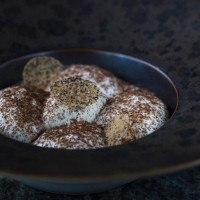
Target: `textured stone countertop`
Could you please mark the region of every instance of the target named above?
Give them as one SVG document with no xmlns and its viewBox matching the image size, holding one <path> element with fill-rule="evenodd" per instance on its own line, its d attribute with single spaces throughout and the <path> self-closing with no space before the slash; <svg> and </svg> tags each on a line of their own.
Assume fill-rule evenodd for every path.
<svg viewBox="0 0 200 200">
<path fill-rule="evenodd" d="M 86 0 L 79 1 L 71 0 L 61 0 L 57 1 L 53 0 L 21 0 L 17 1 L 7 0 L 0 0 L 0 62 L 2 62 L 21 55 L 44 50 L 74 47 L 81 47 L 101 49 L 115 51 L 137 56 L 152 60 L 156 63 L 161 63 L 164 67 L 169 69 L 183 78 L 182 84 L 186 89 L 192 78 L 197 77 L 197 69 L 199 69 L 200 57 L 200 1 L 190 0 L 191 1 L 183 0 L 117 0 L 98 0 L 100 1 Z M 73 196 L 52 194 L 33 189 L 10 179 L 0 178 L 0 200 L 22 200 L 45 199 L 73 200 L 78 199 L 93 200 L 123 200 L 176 200 L 200 200 L 200 167 L 194 168 L 172 174 L 137 180 L 132 183 L 105 193 L 99 194 L 74 197 Z M 200 106 L 196 106 L 195 109 L 200 110 Z M 200 95 L 196 98 L 200 99 Z"/>
<path fill-rule="evenodd" d="M 137 180 L 127 185 L 112 190 L 107 192 L 96 194 L 81 196 L 72 196 L 68 195 L 56 194 L 49 193 L 34 189 L 21 183 L 19 183 L 10 179 L 0 179 L 0 200 L 200 200 L 200 166 L 195 168 L 186 170 L 168 175 L 164 175 L 150 178 L 146 178 L 141 180 Z"/>
</svg>

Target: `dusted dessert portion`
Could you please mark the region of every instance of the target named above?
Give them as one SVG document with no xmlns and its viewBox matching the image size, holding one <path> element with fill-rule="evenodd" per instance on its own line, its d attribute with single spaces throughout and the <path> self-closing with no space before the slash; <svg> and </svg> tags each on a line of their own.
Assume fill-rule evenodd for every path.
<svg viewBox="0 0 200 200">
<path fill-rule="evenodd" d="M 118 125 L 115 118 L 119 115 L 128 115 L 129 119 L 127 119 L 129 122 L 129 126 L 131 127 L 131 131 L 132 139 L 137 139 L 149 134 L 159 128 L 164 124 L 168 117 L 168 112 L 166 107 L 164 103 L 160 99 L 156 97 L 151 93 L 142 89 L 138 89 L 140 90 L 130 91 L 124 92 L 119 95 L 117 95 L 111 99 L 109 99 L 106 105 L 99 114 L 96 121 L 98 124 L 104 127 L 111 122 L 113 127 L 115 123 L 117 127 Z"/>
<path fill-rule="evenodd" d="M 165 123 L 168 118 L 168 112 L 164 102 L 147 90 L 126 82 L 118 78 L 110 72 L 95 66 L 89 65 L 73 64 L 64 69 L 64 65 L 54 58 L 44 56 L 31 59 L 26 65 L 23 72 L 24 85 L 20 85 L 7 88 L 0 91 L 0 133 L 6 136 L 20 141 L 34 144 L 42 147 L 72 149 L 86 149 L 117 145 L 132 141 L 147 135 L 158 129 Z"/>
<path fill-rule="evenodd" d="M 85 80 L 78 78 L 74 78 L 73 77 L 63 80 L 57 81 L 51 86 L 50 97 L 48 98 L 44 108 L 43 116 L 44 124 L 47 129 L 60 126 L 66 124 L 70 124 L 73 120 L 82 121 L 93 122 L 101 109 L 106 102 L 106 97 L 103 95 L 101 93 L 97 86 L 93 83 L 87 80 Z"/>
<path fill-rule="evenodd" d="M 119 79 L 110 72 L 96 66 L 84 65 L 77 64 L 75 65 L 66 66 L 68 67 L 62 72 L 58 75 L 53 78 L 46 89 L 48 92 L 50 89 L 51 85 L 53 85 L 55 81 L 70 78 L 68 77 L 73 77 L 80 78 L 86 80 L 88 80 L 94 83 L 106 97 L 110 98 L 119 93 L 122 92 L 122 89 L 119 83 Z"/>
<path fill-rule="evenodd" d="M 43 56 L 41 57 L 37 57 L 30 59 L 26 65 L 25 65 L 23 73 L 23 78 L 25 85 L 30 86 L 36 87 L 37 88 L 44 89 L 48 86 L 47 85 L 51 80 L 54 76 L 61 72 L 64 68 L 60 61 L 52 57 Z"/>
<path fill-rule="evenodd" d="M 44 91 L 37 89 L 19 85 L 20 86 L 15 86 L 9 87 L 0 91 L 0 130 L 1 134 L 14 139 L 25 142 L 30 142 L 38 136 L 38 135 L 44 128 L 42 119 L 43 107 L 44 102 L 48 95 L 49 94 Z"/>
<path fill-rule="evenodd" d="M 105 139 L 102 128 L 96 124 L 94 123 L 90 123 L 83 121 L 79 122 L 75 122 L 69 125 L 65 125 L 55 128 L 46 131 L 37 138 L 33 143 L 35 145 L 43 147 L 54 148 L 75 149 L 89 149 L 94 148 L 105 147 L 106 146 Z"/>
</svg>

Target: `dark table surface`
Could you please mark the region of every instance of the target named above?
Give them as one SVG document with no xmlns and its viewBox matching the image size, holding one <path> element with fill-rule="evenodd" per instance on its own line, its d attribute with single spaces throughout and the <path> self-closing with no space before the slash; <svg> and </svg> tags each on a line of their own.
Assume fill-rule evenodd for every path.
<svg viewBox="0 0 200 200">
<path fill-rule="evenodd" d="M 70 0 L 62 0 L 58 1 L 52 0 L 21 0 L 17 1 L 7 0 L 0 0 L 0 61 L 1 63 L 12 58 L 29 53 L 45 50 L 74 47 L 80 47 L 101 49 L 120 52 L 131 55 L 142 57 L 155 63 L 159 63 L 164 67 L 182 78 L 181 84 L 187 89 L 192 79 L 199 77 L 200 45 L 200 1 L 190 0 L 164 0 L 113 0 L 109 1 L 101 0 L 97 1 L 89 0 L 80 1 Z M 179 199 L 196 200 L 200 200 L 200 167 L 190 169 L 172 174 L 137 180 L 130 184 L 114 190 L 100 194 L 75 197 L 66 195 L 57 195 L 39 191 L 7 178 L 0 178 L 0 200 L 44 199 L 82 199 L 89 200 L 95 199 L 104 200 L 109 199 L 124 200 L 128 199 L 140 200 Z M 200 106 L 198 104 L 195 109 L 200 110 Z M 195 98 L 200 98 L 200 94 Z"/>
</svg>

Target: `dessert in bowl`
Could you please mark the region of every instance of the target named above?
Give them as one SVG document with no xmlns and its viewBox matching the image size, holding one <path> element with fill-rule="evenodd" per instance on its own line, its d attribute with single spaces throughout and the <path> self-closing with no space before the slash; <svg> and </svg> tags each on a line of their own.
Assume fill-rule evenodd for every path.
<svg viewBox="0 0 200 200">
<path fill-rule="evenodd" d="M 72 149 L 85 149 L 119 145 L 145 136 L 160 128 L 168 120 L 168 111 L 164 102 L 149 91 L 126 82 L 117 77 L 112 73 L 106 70 L 96 66 L 88 65 L 74 64 L 66 67 L 58 60 L 52 57 L 45 56 L 41 56 L 30 59 L 25 66 L 23 72 L 23 76 L 24 84 L 10 87 L 1 90 L 0 99 L 0 133 L 8 137 L 42 147 L 46 147 Z"/>
<path fill-rule="evenodd" d="M 76 49 L 78 50 L 64 50 L 40 53 L 18 58 L 4 64 L 0 67 L 1 74 L 10 73 L 7 77 L 1 76 L 1 93 L 9 88 L 16 91 L 12 100 L 13 91 L 3 96 L 8 97 L 13 105 L 22 105 L 25 114 L 30 114 L 32 110 L 38 110 L 34 114 L 39 113 L 28 119 L 38 119 L 42 124 L 37 123 L 38 129 L 33 128 L 36 124 L 29 124 L 35 132 L 29 140 L 23 141 L 23 136 L 13 137 L 5 134 L 6 130 L 1 132 L 0 143 L 2 149 L 1 158 L 4 162 L 0 166 L 0 173 L 10 176 L 25 183 L 41 189 L 56 192 L 79 194 L 102 191 L 125 183 L 137 177 L 155 173 L 155 169 L 162 169 L 170 165 L 170 161 L 165 159 L 171 152 L 165 151 L 165 156 L 159 149 L 165 150 L 171 147 L 169 142 L 159 146 L 165 137 L 169 136 L 170 125 L 178 104 L 178 95 L 176 87 L 169 77 L 153 65 L 131 57 L 108 52 Z M 38 65 L 39 61 L 35 62 L 40 69 L 40 75 L 34 76 L 38 71 L 31 70 L 31 59 L 37 59 L 45 56 L 52 57 L 60 62 L 52 62 L 59 66 L 54 70 Z M 22 73 L 25 78 L 32 74 L 31 79 L 24 78 L 24 84 L 20 85 L 14 85 L 22 80 Z M 37 95 L 28 88 L 34 88 L 38 93 L 42 91 L 43 95 Z M 51 76 L 38 84 L 41 77 L 48 77 L 47 73 Z M 17 133 L 32 133 L 21 129 Z M 20 103 L 23 98 L 25 104 Z M 25 65 L 29 66 L 26 71 Z M 23 124 L 28 122 L 24 119 Z M 88 77 L 92 74 L 92 78 Z"/>
</svg>

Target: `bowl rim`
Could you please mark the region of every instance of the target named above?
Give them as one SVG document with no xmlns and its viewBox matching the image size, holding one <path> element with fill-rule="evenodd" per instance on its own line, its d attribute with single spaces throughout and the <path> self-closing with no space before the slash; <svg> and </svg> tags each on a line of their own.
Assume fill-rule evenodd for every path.
<svg viewBox="0 0 200 200">
<path fill-rule="evenodd" d="M 86 150 L 64 150 L 46 149 L 23 143 L 1 136 L 0 137 L 0 149 L 2 149 L 4 153 L 0 153 L 0 159 L 5 161 L 5 163 L 0 165 L 0 174 L 7 176 L 9 176 L 27 179 L 28 178 L 41 180 L 66 181 L 97 181 L 121 179 L 135 178 L 175 171 L 200 164 L 200 154 L 194 158 L 190 157 L 185 157 L 185 159 L 180 159 L 178 163 L 172 159 L 171 163 L 167 165 L 165 163 L 158 167 L 154 166 L 150 168 L 139 168 L 137 170 L 127 166 L 129 162 L 123 160 L 123 150 L 128 150 L 132 149 L 133 143 L 141 148 L 139 143 L 149 142 L 146 138 L 151 138 L 150 143 L 154 140 L 155 142 L 158 135 L 162 135 L 161 132 L 165 132 L 167 125 L 171 124 L 172 119 L 177 118 L 177 109 L 180 113 L 179 100 L 182 100 L 180 93 L 181 88 L 177 86 L 175 76 L 173 80 L 164 72 L 168 70 L 161 69 L 152 64 L 138 58 L 120 53 L 95 49 L 77 48 L 66 48 L 64 49 L 59 49 L 34 53 L 12 59 L 0 65 L 0 69 L 20 60 L 30 58 L 35 56 L 65 52 L 65 53 L 72 52 L 83 52 L 121 57 L 141 63 L 150 67 L 162 74 L 169 81 L 176 91 L 177 102 L 175 110 L 170 119 L 162 128 L 154 132 L 157 135 L 152 134 L 137 141 L 135 141 L 125 144 L 112 147 L 108 147 L 100 149 Z M 60 154 L 65 157 L 73 159 L 77 156 L 83 156 L 89 160 L 87 152 L 91 152 L 91 156 L 95 161 L 95 167 L 98 163 L 104 159 L 105 152 L 111 155 L 118 153 L 122 153 L 122 155 L 117 163 L 123 162 L 125 166 L 121 165 L 122 170 L 117 169 L 113 165 L 106 170 L 100 168 L 96 174 L 94 170 L 91 175 L 89 169 L 77 168 L 68 167 L 68 171 L 63 171 L 63 167 L 67 167 L 67 161 L 62 167 L 62 172 L 50 170 L 38 170 L 37 166 L 40 166 L 42 160 L 39 158 L 40 163 L 34 164 L 31 170 L 26 169 L 36 160 L 35 156 L 32 160 L 28 156 L 32 155 L 34 151 L 39 155 L 45 153 L 54 155 L 54 158 Z M 17 151 L 13 155 L 11 152 L 7 153 L 4 152 L 9 148 Z M 14 162 L 20 160 L 25 163 L 16 166 Z M 100 152 L 100 159 L 95 158 L 95 153 Z M 74 162 L 75 163 L 81 165 L 76 158 Z M 57 161 L 61 162 L 61 157 Z M 99 167 L 104 165 L 99 163 Z M 89 165 L 93 164 L 90 160 Z M 168 156 L 173 152 L 169 152 Z M 21 154 L 16 155 L 21 151 Z M 106 158 L 108 160 L 108 154 Z M 49 164 L 51 160 L 47 162 Z M 55 162 L 53 166 L 55 167 Z"/>
</svg>

